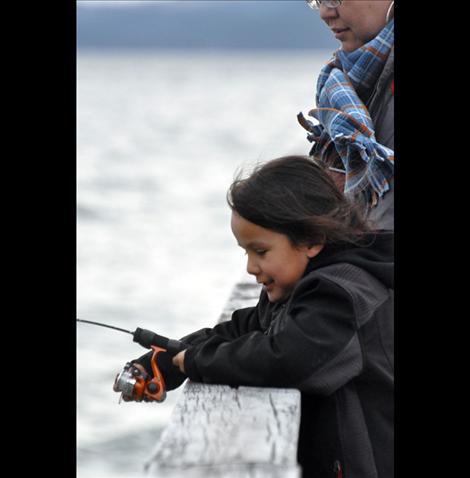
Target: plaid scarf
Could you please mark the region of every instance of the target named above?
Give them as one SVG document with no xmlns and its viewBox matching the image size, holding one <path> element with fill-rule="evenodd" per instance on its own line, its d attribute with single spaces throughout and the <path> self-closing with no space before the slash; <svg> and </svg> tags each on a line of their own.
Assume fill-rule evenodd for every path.
<svg viewBox="0 0 470 478">
<path fill-rule="evenodd" d="M 373 122 L 364 103 L 372 92 L 394 43 L 394 22 L 392 19 L 381 32 L 372 40 L 353 52 L 336 51 L 333 57 L 322 70 L 318 78 L 316 100 L 318 106 L 307 114 L 317 119 L 321 124 L 315 125 L 299 112 L 298 119 L 301 125 L 311 133 L 307 137 L 310 142 L 315 141 L 312 153 L 323 160 L 329 146 L 333 143 L 342 161 L 346 175 L 344 193 L 351 198 L 363 194 L 368 205 L 373 206 L 377 204 L 377 199 L 389 190 L 389 182 L 394 172 L 394 151 L 378 143 L 376 139 Z"/>
</svg>

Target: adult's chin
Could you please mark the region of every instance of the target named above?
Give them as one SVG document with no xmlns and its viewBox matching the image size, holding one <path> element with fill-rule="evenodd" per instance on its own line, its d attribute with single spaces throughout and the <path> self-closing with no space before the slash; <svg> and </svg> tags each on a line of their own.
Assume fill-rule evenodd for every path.
<svg viewBox="0 0 470 478">
<path fill-rule="evenodd" d="M 346 52 L 351 52 L 356 50 L 362 46 L 363 46 L 363 43 L 355 41 L 345 41 L 341 42 L 341 49 Z"/>
</svg>

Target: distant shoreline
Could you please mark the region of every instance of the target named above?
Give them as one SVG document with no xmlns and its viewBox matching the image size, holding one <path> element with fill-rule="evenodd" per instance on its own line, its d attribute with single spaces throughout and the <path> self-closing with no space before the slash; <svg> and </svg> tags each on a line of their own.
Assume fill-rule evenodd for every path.
<svg viewBox="0 0 470 478">
<path fill-rule="evenodd" d="M 153 2 L 121 5 L 117 2 L 104 2 L 100 5 L 91 5 L 96 2 L 77 2 L 77 48 L 109 48 L 208 49 L 215 48 L 222 49 L 301 50 L 314 48 L 334 50 L 339 45 L 317 13 L 308 8 L 304 0 L 292 1 L 241 0 L 221 2 L 217 1 Z"/>
</svg>

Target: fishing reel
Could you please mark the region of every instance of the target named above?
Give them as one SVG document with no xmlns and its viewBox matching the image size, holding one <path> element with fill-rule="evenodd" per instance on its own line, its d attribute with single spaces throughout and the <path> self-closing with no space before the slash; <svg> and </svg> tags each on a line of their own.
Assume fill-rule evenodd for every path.
<svg viewBox="0 0 470 478">
<path fill-rule="evenodd" d="M 187 348 L 186 344 L 178 340 L 168 338 L 155 333 L 149 330 L 137 327 L 134 332 L 105 324 L 97 322 L 79 319 L 77 317 L 77 322 L 81 322 L 112 329 L 132 335 L 134 342 L 139 343 L 142 347 L 154 350 L 151 359 L 152 377 L 146 372 L 142 371 L 128 362 L 123 369 L 116 377 L 113 387 L 114 392 L 121 392 L 121 397 L 128 401 L 135 401 L 139 402 L 144 401 L 150 402 L 152 401 L 163 402 L 166 397 L 166 385 L 163 376 L 158 367 L 157 362 L 157 355 L 162 352 L 168 352 L 170 356 L 174 356 L 178 353 Z"/>
<path fill-rule="evenodd" d="M 162 402 L 166 399 L 166 387 L 164 379 L 157 365 L 157 355 L 162 352 L 166 352 L 166 349 L 152 345 L 151 348 L 153 352 L 151 360 L 151 365 L 153 373 L 153 378 L 149 374 L 139 369 L 129 362 L 125 365 L 123 369 L 116 377 L 113 387 L 114 392 L 121 392 L 120 403 L 122 398 L 132 401 L 142 402 L 140 401 L 151 402 L 153 401 Z"/>
</svg>

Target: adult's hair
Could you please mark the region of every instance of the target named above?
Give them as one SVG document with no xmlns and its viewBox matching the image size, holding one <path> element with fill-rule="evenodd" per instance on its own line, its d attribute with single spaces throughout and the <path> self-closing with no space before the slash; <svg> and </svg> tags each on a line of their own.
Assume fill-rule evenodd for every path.
<svg viewBox="0 0 470 478">
<path fill-rule="evenodd" d="M 286 235 L 293 245 L 306 245 L 310 246 L 318 244 L 360 243 L 363 235 L 369 230 L 356 205 L 349 202 L 330 177 L 324 168 L 312 158 L 301 156 L 285 156 L 257 166 L 247 178 L 242 178 L 243 170 L 238 174 L 227 192 L 227 201 L 232 210 L 247 220 L 260 226 Z"/>
</svg>

